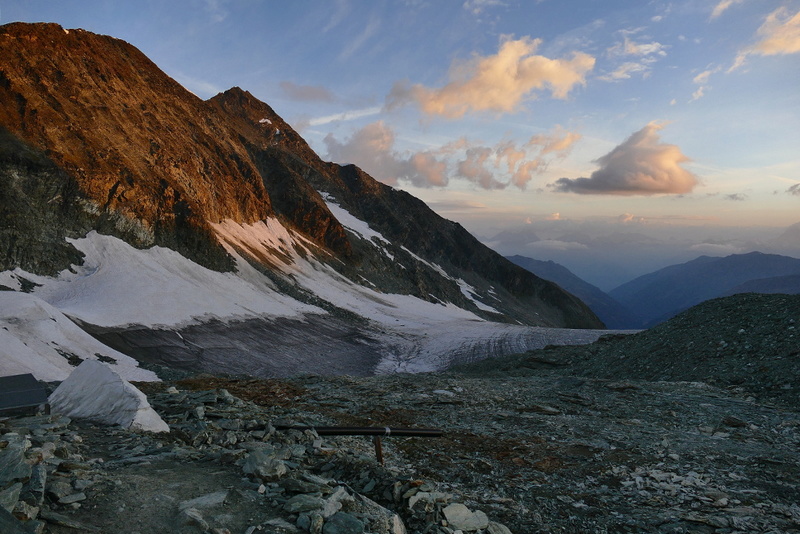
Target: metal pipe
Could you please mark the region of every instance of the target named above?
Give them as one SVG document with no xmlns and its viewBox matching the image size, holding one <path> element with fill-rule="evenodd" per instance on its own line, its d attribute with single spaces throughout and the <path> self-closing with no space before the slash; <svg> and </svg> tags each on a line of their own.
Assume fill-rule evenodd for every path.
<svg viewBox="0 0 800 534">
<path fill-rule="evenodd" d="M 419 428 L 374 427 L 320 426 L 281 425 L 274 425 L 275 430 L 297 430 L 302 431 L 309 430 L 313 430 L 320 436 L 324 435 L 331 436 L 338 435 L 342 436 L 347 435 L 376 436 L 389 437 L 389 436 L 410 437 L 441 437 L 443 433 L 442 429 Z"/>
</svg>

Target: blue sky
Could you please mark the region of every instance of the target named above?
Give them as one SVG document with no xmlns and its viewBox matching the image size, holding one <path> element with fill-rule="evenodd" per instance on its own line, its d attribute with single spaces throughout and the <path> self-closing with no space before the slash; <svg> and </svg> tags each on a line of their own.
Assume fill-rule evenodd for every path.
<svg viewBox="0 0 800 534">
<path fill-rule="evenodd" d="M 756 228 L 767 236 L 800 220 L 800 0 L 453 0 L 300 0 L 292 2 L 261 0 L 132 1 L 74 0 L 0 0 L 0 21 L 48 21 L 119 37 L 138 47 L 170 75 L 203 99 L 237 85 L 269 104 L 293 125 L 325 160 L 357 163 L 380 180 L 419 196 L 445 217 L 458 221 L 487 241 L 506 229 L 537 231 L 537 240 L 572 244 L 553 228 L 641 234 L 680 241 L 687 252 L 742 252 Z"/>
</svg>

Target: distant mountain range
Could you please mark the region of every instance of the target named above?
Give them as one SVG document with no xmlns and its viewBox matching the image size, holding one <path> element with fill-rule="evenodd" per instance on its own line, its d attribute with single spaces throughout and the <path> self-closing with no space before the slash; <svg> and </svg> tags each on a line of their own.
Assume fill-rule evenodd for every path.
<svg viewBox="0 0 800 534">
<path fill-rule="evenodd" d="M 689 262 L 671 266 L 637 278 L 610 291 L 610 296 L 632 310 L 639 318 L 641 327 L 648 327 L 665 320 L 703 301 L 722 296 L 746 292 L 797 293 L 800 270 L 800 259 L 785 256 L 753 252 L 722 257 L 701 256 Z"/>
<path fill-rule="evenodd" d="M 565 267 L 553 261 L 543 261 L 517 255 L 507 256 L 509 260 L 542 278 L 553 282 L 579 298 L 589 306 L 609 329 L 621 329 L 632 328 L 639 323 L 636 315 L 604 291 L 578 277 Z"/>
<path fill-rule="evenodd" d="M 11 23 L 0 27 L 0 287 L 25 293 L 46 303 L 13 301 L 46 322 L 46 315 L 64 314 L 103 341 L 136 358 L 190 368 L 266 375 L 305 372 L 344 372 L 363 375 L 381 370 L 440 369 L 462 353 L 474 359 L 522 349 L 531 342 L 530 326 L 601 329 L 601 320 L 577 297 L 519 267 L 483 245 L 458 224 L 440 217 L 412 195 L 379 183 L 357 167 L 324 162 L 271 107 L 236 87 L 203 102 L 164 73 L 137 49 L 122 40 L 50 24 Z M 0 345 L 0 364 L 12 360 Z"/>
<path fill-rule="evenodd" d="M 632 280 L 607 293 L 581 279 L 566 268 L 552 261 L 542 261 L 520 256 L 508 256 L 509 260 L 543 278 L 556 283 L 585 302 L 610 329 L 632 329 L 647 328 L 663 321 L 705 300 L 742 293 L 800 294 L 800 259 L 785 256 L 753 252 L 725 257 L 701 256 L 689 262 L 670 266 Z"/>
</svg>

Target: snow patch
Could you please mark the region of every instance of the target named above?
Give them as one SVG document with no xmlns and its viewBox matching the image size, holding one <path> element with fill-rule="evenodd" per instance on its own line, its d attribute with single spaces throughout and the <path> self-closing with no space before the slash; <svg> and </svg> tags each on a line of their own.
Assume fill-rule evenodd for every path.
<svg viewBox="0 0 800 534">
<path fill-rule="evenodd" d="M 69 363 L 102 358 L 114 363 L 115 370 L 125 379 L 136 381 L 155 381 L 159 378 L 152 372 L 139 368 L 136 360 L 108 347 L 86 333 L 54 307 L 33 295 L 3 290 L 0 294 L 0 376 L 31 373 L 40 381 L 58 381 L 66 379 L 75 368 Z"/>
<path fill-rule="evenodd" d="M 392 243 L 380 233 L 369 227 L 368 223 L 359 219 L 340 206 L 331 195 L 326 192 L 319 192 L 322 197 L 325 201 L 328 208 L 337 220 L 345 227 L 365 240 L 371 243 L 392 261 L 394 261 L 394 255 L 378 244 L 390 245 Z"/>
<path fill-rule="evenodd" d="M 259 120 L 260 125 L 261 124 L 265 124 L 269 125 L 273 123 L 272 122 L 270 119 L 266 118 L 263 118 Z"/>
<path fill-rule="evenodd" d="M 419 256 L 414 253 L 410 250 L 404 246 L 401 246 L 402 249 L 410 255 L 416 260 L 426 265 L 435 271 L 443 277 L 449 280 L 456 281 L 456 279 L 449 275 L 442 267 L 437 264 L 430 262 Z"/>
<path fill-rule="evenodd" d="M 409 295 L 387 294 L 355 283 L 342 275 L 326 264 L 318 261 L 310 254 L 303 256 L 297 253 L 290 243 L 297 243 L 292 234 L 282 227 L 284 234 L 280 234 L 279 223 L 271 224 L 262 223 L 240 224 L 229 220 L 212 226 L 228 251 L 247 250 L 257 257 L 264 247 L 275 249 L 276 240 L 288 245 L 282 251 L 283 259 L 287 262 L 280 266 L 284 273 L 289 274 L 296 285 L 316 296 L 337 306 L 388 327 L 414 328 L 458 319 L 476 321 L 483 321 L 479 317 L 450 303 L 445 305 L 428 302 Z M 367 236 L 369 230 L 361 229 Z"/>
<path fill-rule="evenodd" d="M 500 312 L 494 308 L 483 303 L 477 297 L 477 292 L 475 288 L 462 279 L 458 278 L 456 281 L 463 295 L 474 303 L 479 310 L 500 314 Z"/>
<path fill-rule="evenodd" d="M 241 262 L 239 266 L 243 273 L 221 273 L 204 268 L 170 249 L 156 246 L 145 250 L 136 249 L 121 240 L 92 231 L 85 238 L 69 241 L 85 255 L 84 264 L 62 272 L 57 278 L 43 277 L 14 270 L 40 285 L 33 293 L 67 315 L 97 326 L 115 327 L 133 325 L 172 327 L 215 319 L 228 320 L 258 316 L 271 318 L 300 316 L 304 313 L 320 311 L 277 292 L 267 278 Z M 264 233 L 270 237 L 272 246 L 281 247 L 280 234 Z"/>
<path fill-rule="evenodd" d="M 143 393 L 112 370 L 109 366 L 95 360 L 86 360 L 77 367 L 58 387 L 49 398 L 51 409 L 55 412 L 74 418 L 85 419 L 102 424 L 117 425 L 134 430 L 157 432 L 169 432 L 169 427 L 152 408 Z"/>
</svg>

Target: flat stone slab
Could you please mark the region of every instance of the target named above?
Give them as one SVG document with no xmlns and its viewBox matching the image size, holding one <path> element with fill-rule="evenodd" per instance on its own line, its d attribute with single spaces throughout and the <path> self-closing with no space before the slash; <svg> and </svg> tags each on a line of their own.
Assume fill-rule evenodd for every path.
<svg viewBox="0 0 800 534">
<path fill-rule="evenodd" d="M 0 377 L 0 413 L 19 413 L 35 411 L 38 407 L 48 402 L 46 388 L 40 384 L 32 374 L 24 374 Z"/>
</svg>

